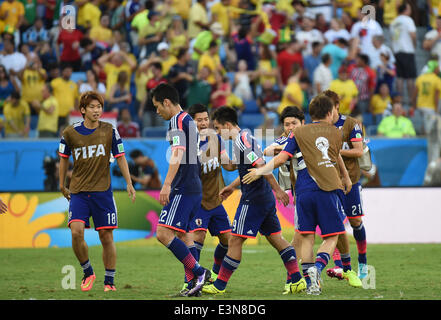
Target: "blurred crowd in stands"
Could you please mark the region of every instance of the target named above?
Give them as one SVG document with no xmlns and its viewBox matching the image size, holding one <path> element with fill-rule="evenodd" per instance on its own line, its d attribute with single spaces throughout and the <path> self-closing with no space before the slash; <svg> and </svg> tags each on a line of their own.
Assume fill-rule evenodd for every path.
<svg viewBox="0 0 441 320">
<path fill-rule="evenodd" d="M 251 128 L 279 128 L 279 114 L 287 106 L 294 105 L 303 109 L 308 118 L 308 103 L 318 93 L 330 88 L 340 95 L 340 112 L 362 119 L 367 135 L 380 135 L 396 138 L 428 135 L 436 123 L 436 116 L 439 112 L 441 45 L 441 0 L 435 0 L 213 0 L 3 0 L 0 5 L 0 131 L 3 138 L 45 137 L 58 138 L 64 127 L 78 118 L 78 102 L 80 94 L 91 89 L 104 95 L 106 116 L 114 120 L 122 137 L 164 137 L 165 124 L 155 111 L 148 93 L 159 83 L 166 82 L 175 86 L 179 93 L 181 106 L 185 109 L 195 103 L 202 103 L 213 109 L 226 105 L 239 109 L 241 126 Z"/>
</svg>

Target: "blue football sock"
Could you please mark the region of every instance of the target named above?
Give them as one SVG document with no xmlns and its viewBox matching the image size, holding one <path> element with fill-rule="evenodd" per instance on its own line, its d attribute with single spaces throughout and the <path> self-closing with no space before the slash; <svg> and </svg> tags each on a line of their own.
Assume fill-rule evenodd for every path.
<svg viewBox="0 0 441 320">
<path fill-rule="evenodd" d="M 85 275 L 88 276 L 92 275 L 94 273 L 93 269 L 89 260 L 85 261 L 87 262 L 81 263 L 81 266 Z"/>
<path fill-rule="evenodd" d="M 320 273 L 321 273 L 328 263 L 330 258 L 329 254 L 324 252 L 317 253 L 315 265 Z"/>
</svg>

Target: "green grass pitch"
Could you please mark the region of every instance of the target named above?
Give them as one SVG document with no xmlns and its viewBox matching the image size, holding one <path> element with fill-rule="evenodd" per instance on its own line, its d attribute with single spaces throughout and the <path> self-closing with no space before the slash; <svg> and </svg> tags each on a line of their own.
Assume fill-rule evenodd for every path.
<svg viewBox="0 0 441 320">
<path fill-rule="evenodd" d="M 304 293 L 286 296 L 281 294 L 286 276 L 286 272 L 278 253 L 261 237 L 258 245 L 245 245 L 242 262 L 230 280 L 226 294 L 214 297 L 207 295 L 197 298 L 172 297 L 182 288 L 184 275 L 183 267 L 166 248 L 153 239 L 117 243 L 117 271 L 115 281 L 118 291 L 103 293 L 104 269 L 101 258 L 102 250 L 100 246 L 89 247 L 90 260 L 98 278 L 90 292 L 81 292 L 79 285 L 82 277 L 82 271 L 71 248 L 23 249 L 0 249 L 0 269 L 2 275 L 0 279 L 0 300 L 23 299 L 99 300 L 104 299 L 139 300 L 167 300 L 171 299 L 274 300 L 297 299 L 340 300 L 384 300 L 416 299 L 429 300 L 440 299 L 441 285 L 440 277 L 441 263 L 441 246 L 437 244 L 400 244 L 380 245 L 368 244 L 368 264 L 375 268 L 375 289 L 358 289 L 350 287 L 347 282 L 328 278 L 323 271 L 323 291 L 321 296 L 309 296 Z M 75 268 L 76 280 L 76 289 L 64 289 L 62 285 L 63 278 L 69 274 L 61 272 L 65 265 L 71 265 Z M 211 268 L 213 260 L 214 245 L 209 240 L 201 255 L 201 265 Z M 351 237 L 351 251 L 352 263 L 355 270 L 357 266 L 357 256 L 355 242 Z M 291 240 L 293 235 L 285 234 L 285 239 Z"/>
</svg>

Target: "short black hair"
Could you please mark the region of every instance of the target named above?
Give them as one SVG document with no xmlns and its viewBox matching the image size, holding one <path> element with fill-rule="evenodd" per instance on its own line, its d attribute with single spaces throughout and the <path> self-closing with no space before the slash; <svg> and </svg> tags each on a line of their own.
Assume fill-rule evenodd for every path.
<svg viewBox="0 0 441 320">
<path fill-rule="evenodd" d="M 369 56 L 365 54 L 361 54 L 361 53 L 357 56 L 367 65 L 369 65 L 370 61 Z"/>
<path fill-rule="evenodd" d="M 406 1 L 404 1 L 398 8 L 397 10 L 399 15 L 400 14 L 402 13 L 407 9 L 407 5 L 408 5 Z"/>
<path fill-rule="evenodd" d="M 299 107 L 293 106 L 287 106 L 289 107 L 285 107 L 280 115 L 280 121 L 283 125 L 285 118 L 289 117 L 293 117 L 301 121 L 304 120 L 305 120 L 304 112 Z"/>
<path fill-rule="evenodd" d="M 329 62 L 331 58 L 330 54 L 326 53 L 322 55 L 321 59 L 324 64 L 328 63 Z"/>
<path fill-rule="evenodd" d="M 20 100 L 21 98 L 21 93 L 19 91 L 13 90 L 15 91 L 11 92 L 10 97 L 13 99 Z"/>
<path fill-rule="evenodd" d="M 226 124 L 224 123 L 229 122 L 234 125 L 238 125 L 238 116 L 236 110 L 228 106 L 222 106 L 215 110 L 212 115 L 212 120 L 215 120 L 221 124 Z"/>
<path fill-rule="evenodd" d="M 324 94 L 321 93 L 311 100 L 309 107 L 309 112 L 312 120 L 321 120 L 325 119 L 329 112 L 332 112 L 334 105 L 332 101 L 329 97 Z"/>
<path fill-rule="evenodd" d="M 187 111 L 189 115 L 193 118 L 194 118 L 197 113 L 200 113 L 207 112 L 208 115 L 208 109 L 205 105 L 198 103 L 197 103 L 190 106 Z"/>
<path fill-rule="evenodd" d="M 169 100 L 175 105 L 179 104 L 179 95 L 176 89 L 172 86 L 166 83 L 161 83 L 152 90 L 151 95 L 152 99 L 154 98 L 157 102 L 163 103 L 165 99 Z"/>
<path fill-rule="evenodd" d="M 144 155 L 142 151 L 138 149 L 135 149 L 131 151 L 129 155 L 131 159 L 135 159 L 139 157 L 144 156 Z"/>
</svg>

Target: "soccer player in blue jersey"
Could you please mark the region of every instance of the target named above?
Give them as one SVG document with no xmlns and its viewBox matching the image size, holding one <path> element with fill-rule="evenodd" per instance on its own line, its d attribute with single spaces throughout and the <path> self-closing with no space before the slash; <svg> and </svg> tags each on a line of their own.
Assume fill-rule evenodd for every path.
<svg viewBox="0 0 441 320">
<path fill-rule="evenodd" d="M 301 236 L 301 250 L 302 266 L 308 264 L 307 273 L 310 279 L 311 283 L 307 290 L 307 294 L 321 294 L 320 279 L 321 271 L 325 268 L 336 245 L 339 234 L 345 233 L 343 222 L 344 217 L 340 200 L 337 191 L 344 188 L 347 193 L 351 188 L 351 182 L 339 152 L 341 145 L 341 135 L 332 124 L 334 112 L 332 101 L 324 95 L 320 95 L 313 99 L 310 105 L 310 112 L 313 123 L 296 128 L 290 135 L 287 144 L 282 152 L 263 167 L 256 169 L 250 169 L 248 174 L 242 179 L 243 183 L 252 183 L 261 176 L 284 164 L 291 158 L 297 158 L 298 173 L 295 187 L 296 195 L 296 230 Z M 314 236 L 317 224 L 320 228 L 324 239 L 317 252 L 315 263 L 313 263 L 313 254 Z M 339 180 L 342 175 L 343 181 Z"/>
<path fill-rule="evenodd" d="M 163 207 L 159 219 L 157 229 L 157 240 L 168 248 L 184 266 L 186 273 L 186 278 L 189 282 L 189 289 L 185 294 L 189 296 L 198 295 L 204 283 L 210 279 L 211 272 L 199 265 L 195 257 L 197 253 L 191 252 L 189 248 L 195 249 L 192 237 L 188 234 L 190 220 L 200 208 L 202 196 L 202 187 L 200 177 L 199 146 L 199 134 L 195 123 L 188 113 L 184 112 L 179 104 L 179 98 L 177 90 L 168 84 L 159 84 L 152 92 L 152 100 L 153 104 L 162 118 L 169 121 L 169 129 L 167 133 L 167 138 L 171 146 L 171 156 L 169 160 L 169 167 L 160 194 L 160 203 Z"/>
<path fill-rule="evenodd" d="M 228 248 L 228 243 L 231 232 L 231 226 L 228 215 L 222 203 L 223 200 L 220 195 L 220 191 L 225 187 L 225 185 L 222 173 L 222 168 L 228 171 L 236 170 L 236 165 L 232 164 L 225 147 L 225 143 L 222 139 L 214 130 L 210 128 L 210 120 L 207 106 L 200 104 L 195 104 L 189 107 L 188 112 L 195 122 L 200 134 L 200 141 L 199 145 L 201 153 L 201 168 L 202 198 L 201 207 L 191 221 L 191 230 L 196 248 L 197 252 L 196 260 L 199 261 L 200 254 L 203 247 L 207 231 L 213 236 L 219 237 L 219 243 L 216 247 L 214 253 L 214 261 L 212 269 L 212 280 L 216 278 Z"/>
<path fill-rule="evenodd" d="M 69 126 L 64 130 L 59 146 L 60 163 L 59 167 L 60 189 L 64 196 L 69 202 L 69 208 L 68 225 L 71 229 L 73 250 L 83 269 L 84 275 L 81 285 L 81 291 L 89 291 L 92 287 L 96 277 L 88 256 L 88 248 L 84 238 L 84 229 L 90 227 L 90 217 L 93 217 L 94 227 L 98 232 L 103 248 L 103 260 L 105 268 L 104 291 L 116 291 L 114 281 L 116 262 L 116 249 L 113 239 L 113 231 L 117 226 L 117 210 L 113 196 L 110 178 L 110 165 L 111 153 L 115 157 L 127 184 L 127 191 L 130 197 L 134 202 L 136 194 L 132 184 L 128 167 L 125 157 L 123 144 L 117 130 L 110 124 L 99 120 L 102 114 L 104 101 L 100 94 L 90 91 L 81 95 L 79 108 L 85 120 Z M 69 166 L 69 158 L 72 154 L 74 162 L 71 181 L 68 190 L 65 186 L 66 173 Z"/>
<path fill-rule="evenodd" d="M 341 195 L 345 213 L 353 230 L 353 235 L 356 241 L 358 253 L 358 275 L 360 279 L 366 278 L 367 274 L 366 241 L 366 234 L 362 219 L 364 215 L 362 204 L 361 192 L 362 188 L 360 182 L 361 171 L 357 160 L 363 155 L 363 139 L 362 124 L 354 118 L 339 113 L 339 104 L 340 100 L 337 94 L 331 90 L 327 90 L 323 93 L 332 100 L 335 110 L 333 122 L 336 127 L 341 130 L 343 137 L 343 145 L 340 153 L 342 157 L 353 184 L 351 191 L 345 195 Z"/>
<path fill-rule="evenodd" d="M 255 238 L 259 232 L 266 237 L 269 242 L 279 253 L 291 280 L 291 292 L 301 292 L 306 288 L 306 284 L 300 273 L 294 248 L 282 237 L 280 223 L 276 213 L 276 204 L 272 189 L 276 192 L 276 198 L 287 205 L 289 201 L 289 197 L 280 187 L 271 172 L 249 185 L 242 184 L 238 179 L 220 192 L 223 197 L 232 193 L 236 186 L 240 183 L 242 195 L 234 218 L 232 231 L 227 253 L 224 258 L 217 278 L 214 283 L 203 287 L 203 292 L 211 294 L 221 294 L 225 292 L 227 284 L 234 271 L 238 268 L 242 258 L 242 247 L 247 238 Z M 226 140 L 234 140 L 233 149 L 234 161 L 237 165 L 240 179 L 247 173 L 249 168 L 264 165 L 263 154 L 259 145 L 254 137 L 246 130 L 242 130 L 238 125 L 237 112 L 226 105 L 215 110 L 212 117 L 215 130 Z"/>
</svg>

